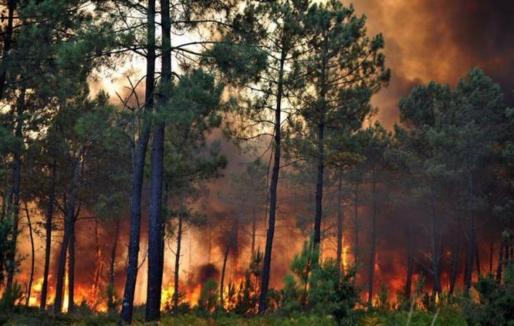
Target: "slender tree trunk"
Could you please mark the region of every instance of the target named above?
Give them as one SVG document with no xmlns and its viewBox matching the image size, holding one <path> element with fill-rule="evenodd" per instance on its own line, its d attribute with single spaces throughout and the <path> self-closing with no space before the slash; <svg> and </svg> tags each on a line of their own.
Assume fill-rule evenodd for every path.
<svg viewBox="0 0 514 326">
<path fill-rule="evenodd" d="M 475 241 L 474 247 L 475 251 L 475 258 L 476 266 L 477 276 L 480 277 L 481 273 L 480 254 L 479 250 L 478 241 Z"/>
<path fill-rule="evenodd" d="M 54 313 L 58 314 L 62 312 L 65 273 L 66 269 L 66 264 L 67 252 L 69 256 L 68 259 L 68 311 L 71 312 L 74 310 L 74 277 L 75 255 L 75 240 L 74 231 L 76 215 L 76 204 L 81 175 L 82 163 L 81 164 L 82 156 L 73 160 L 73 175 L 71 183 L 67 190 L 64 200 L 65 215 L 64 218 L 64 232 L 63 241 L 59 258 L 58 263 L 56 286 L 56 295 L 54 303 Z"/>
<path fill-rule="evenodd" d="M 373 291 L 374 283 L 374 278 L 376 255 L 376 229 L 378 209 L 376 183 L 377 185 L 376 174 L 376 168 L 377 167 L 373 166 L 372 175 L 372 214 L 371 237 L 370 260 L 369 264 L 368 275 L 368 296 L 367 303 L 368 307 L 372 306 Z"/>
<path fill-rule="evenodd" d="M 66 261 L 66 254 L 68 250 L 69 238 L 70 231 L 69 230 L 69 224 L 66 220 L 66 215 L 65 213 L 64 229 L 64 233 L 57 264 L 56 281 L 56 285 L 54 305 L 54 314 L 61 314 L 62 310 L 64 294 L 64 284 Z"/>
<path fill-rule="evenodd" d="M 44 266 L 43 281 L 41 295 L 40 309 L 45 311 L 47 302 L 48 290 L 48 278 L 50 266 L 51 246 L 52 239 L 53 217 L 55 198 L 56 176 L 56 161 L 54 160 L 51 166 L 50 170 L 50 175 L 51 181 L 47 208 L 45 222 L 45 251 Z"/>
<path fill-rule="evenodd" d="M 120 228 L 120 224 L 121 222 L 119 218 L 117 218 L 115 224 L 114 238 L 112 246 L 110 263 L 109 274 L 108 304 L 108 308 L 111 312 L 116 310 L 115 303 L 115 277 L 116 257 L 119 238 Z"/>
<path fill-rule="evenodd" d="M 460 239 L 456 239 L 455 242 L 454 247 L 452 251 L 452 257 L 450 275 L 450 280 L 449 295 L 453 295 L 454 292 L 458 274 L 460 257 L 460 250 L 461 252 L 460 243 Z"/>
<path fill-rule="evenodd" d="M 327 57 L 328 53 L 328 37 L 325 36 L 320 81 L 320 98 L 322 103 L 318 112 L 317 135 L 317 174 L 316 181 L 315 204 L 315 212 L 314 231 L 313 244 L 315 250 L 320 250 L 321 238 L 321 223 L 323 212 L 323 191 L 324 175 L 325 161 L 324 144 L 325 122 L 326 107 L 325 98 L 327 90 L 326 89 L 327 67 L 328 61 Z"/>
<path fill-rule="evenodd" d="M 69 213 L 70 233 L 69 239 L 68 254 L 69 255 L 68 259 L 68 312 L 75 312 L 75 302 L 74 297 L 75 283 L 76 239 L 75 232 L 76 222 L 80 208 L 77 210 L 78 191 L 79 191 L 82 168 L 82 162 L 83 158 L 81 154 L 75 163 L 74 169 L 74 173 L 72 181 L 71 196 L 69 197 L 70 201 L 70 205 L 68 206 L 70 209 Z"/>
<path fill-rule="evenodd" d="M 473 196 L 473 184 L 472 175 L 470 171 L 468 178 L 468 212 L 469 216 L 467 236 L 467 242 L 466 261 L 464 277 L 464 290 L 466 295 L 467 295 L 472 284 L 472 276 L 475 254 L 475 227 L 474 214 L 472 206 Z"/>
<path fill-rule="evenodd" d="M 92 292 L 95 297 L 99 294 L 98 293 L 100 278 L 102 271 L 102 254 L 99 241 L 99 237 L 98 218 L 95 217 L 95 259 L 96 257 L 95 269 L 94 278 L 93 276 Z"/>
<path fill-rule="evenodd" d="M 492 275 L 493 273 L 493 264 L 494 246 L 494 241 L 491 241 L 490 245 L 489 262 L 489 274 Z"/>
<path fill-rule="evenodd" d="M 356 183 L 354 189 L 353 204 L 354 212 L 353 216 L 354 232 L 354 247 L 353 245 L 354 263 L 357 268 L 358 268 L 359 263 L 360 251 L 360 247 L 359 234 L 360 228 L 359 213 L 358 208 L 359 210 L 359 199 L 358 195 L 359 189 L 359 185 L 360 184 Z"/>
<path fill-rule="evenodd" d="M 29 281 L 27 289 L 27 295 L 26 299 L 25 306 L 29 306 L 34 275 L 35 259 L 35 246 L 34 241 L 32 224 L 27 204 L 25 201 L 24 206 L 28 224 L 29 231 L 29 235 L 31 247 L 31 265 Z"/>
<path fill-rule="evenodd" d="M 342 171 L 339 171 L 338 181 L 337 196 L 337 252 L 337 256 L 336 260 L 340 275 L 342 273 L 344 268 L 342 259 L 343 251 L 343 231 L 344 217 L 344 213 L 342 205 Z"/>
<path fill-rule="evenodd" d="M 499 256 L 497 270 L 496 275 L 496 279 L 498 283 L 501 283 L 502 278 L 503 266 L 504 261 L 505 257 L 505 252 L 507 251 L 506 244 L 502 239 L 502 241 L 500 245 Z"/>
<path fill-rule="evenodd" d="M 229 241 L 226 245 L 224 252 L 222 268 L 221 272 L 220 283 L 220 304 L 223 308 L 224 306 L 224 283 L 226 271 L 226 268 L 228 257 L 230 250 L 230 241 L 231 243 L 230 239 Z"/>
<path fill-rule="evenodd" d="M 135 148 L 130 201 L 130 212 L 131 216 L 128 261 L 127 272 L 121 313 L 121 317 L 124 322 L 129 323 L 132 321 L 134 299 L 138 269 L 138 261 L 140 240 L 142 191 L 143 185 L 147 146 L 149 141 L 151 128 L 149 118 L 145 115 L 152 111 L 154 103 L 155 75 L 156 48 L 155 39 L 155 15 L 156 11 L 155 0 L 148 0 L 147 13 L 147 43 L 145 101 L 145 111 L 143 115 L 143 122 L 142 131 Z"/>
<path fill-rule="evenodd" d="M 15 131 L 16 141 L 14 151 L 14 161 L 12 171 L 12 189 L 10 194 L 8 210 L 9 217 L 12 219 L 11 244 L 7 254 L 7 279 L 6 288 L 11 289 L 13 285 L 14 276 L 16 269 L 16 257 L 18 232 L 20 201 L 20 199 L 21 167 L 22 169 L 21 155 L 23 139 L 23 117 L 25 106 L 25 98 L 26 90 L 22 89 L 16 103 L 16 124 Z"/>
<path fill-rule="evenodd" d="M 410 301 L 411 297 L 412 285 L 412 278 L 414 270 L 414 247 L 413 238 L 412 225 L 409 223 L 407 227 L 407 233 L 408 231 L 407 237 L 408 241 L 407 254 L 407 266 L 406 279 L 404 291 L 405 299 Z"/>
<path fill-rule="evenodd" d="M 68 312 L 71 313 L 75 311 L 74 288 L 75 290 L 75 251 L 76 253 L 75 246 L 76 242 L 75 231 L 75 220 L 74 216 L 70 222 L 70 232 L 68 250 Z M 74 212 L 72 214 L 74 215 Z"/>
<path fill-rule="evenodd" d="M 148 248 L 148 279 L 146 312 L 145 319 L 147 322 L 160 320 L 160 309 L 163 272 L 161 258 L 162 260 L 163 223 L 162 214 L 163 202 L 162 198 L 164 166 L 164 148 L 165 126 L 164 121 L 157 121 L 153 132 L 152 153 L 151 196 L 150 200 L 149 223 Z M 169 0 L 161 0 L 162 54 L 161 85 L 159 95 L 159 105 L 158 110 L 162 110 L 168 101 L 167 89 L 171 83 L 172 66 L 171 63 L 171 29 L 170 6 Z"/>
<path fill-rule="evenodd" d="M 281 113 L 284 77 L 284 66 L 287 53 L 283 47 L 279 63 L 279 71 L 277 89 L 277 96 L 274 123 L 274 157 L 269 194 L 269 215 L 265 249 L 263 264 L 263 269 L 261 283 L 261 289 L 258 304 L 258 311 L 261 315 L 267 310 L 267 294 L 269 285 L 271 265 L 271 260 L 275 225 L 277 202 L 277 191 L 279 178 L 281 154 Z"/>
<path fill-rule="evenodd" d="M 179 290 L 179 278 L 180 264 L 181 246 L 182 242 L 183 224 L 183 220 L 185 212 L 183 206 L 184 204 L 183 201 L 180 203 L 181 207 L 178 217 L 177 243 L 175 262 L 174 281 L 174 287 L 173 304 L 175 311 L 178 311 L 179 300 L 180 296 Z"/>
<path fill-rule="evenodd" d="M 4 98 L 5 89 L 6 85 L 7 73 L 7 68 L 9 57 L 9 52 L 11 51 L 13 38 L 14 24 L 14 15 L 17 5 L 17 0 L 7 0 L 7 11 L 8 9 L 7 18 L 7 25 L 4 33 L 3 55 L 1 63 L 0 72 L 0 100 Z"/>
<path fill-rule="evenodd" d="M 234 223 L 232 226 L 229 237 L 224 252 L 222 268 L 221 272 L 220 285 L 220 303 L 223 308 L 224 305 L 224 282 L 225 280 L 227 263 L 231 248 L 233 249 L 235 248 L 235 244 L 237 237 L 237 223 Z"/>
<path fill-rule="evenodd" d="M 435 193 L 432 189 L 431 196 L 431 204 L 430 202 L 431 209 L 432 231 L 432 262 L 433 284 L 433 293 L 441 293 L 440 267 L 440 252 L 439 227 L 436 209 Z"/>
</svg>

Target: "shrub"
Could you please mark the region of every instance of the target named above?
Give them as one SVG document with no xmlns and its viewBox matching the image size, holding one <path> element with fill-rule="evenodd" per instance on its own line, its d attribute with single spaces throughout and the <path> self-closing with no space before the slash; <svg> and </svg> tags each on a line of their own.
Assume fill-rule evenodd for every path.
<svg viewBox="0 0 514 326">
<path fill-rule="evenodd" d="M 285 285 L 282 291 L 282 311 L 290 314 L 297 311 L 307 312 L 317 315 L 332 315 L 336 320 L 340 324 L 352 322 L 354 316 L 353 309 L 357 301 L 358 295 L 353 282 L 355 274 L 353 270 L 347 273 L 341 272 L 335 260 L 331 259 L 324 261 L 319 261 L 319 254 L 317 250 L 313 248 L 310 242 L 306 242 L 301 253 L 294 258 L 291 267 L 291 274 L 287 275 L 285 279 Z"/>
<path fill-rule="evenodd" d="M 506 275 L 503 285 L 501 284 L 490 275 L 486 277 L 481 277 L 475 286 L 479 294 L 479 303 L 475 303 L 468 299 L 464 304 L 465 314 L 470 325 L 514 325 L 514 283 L 511 277 Z"/>
</svg>

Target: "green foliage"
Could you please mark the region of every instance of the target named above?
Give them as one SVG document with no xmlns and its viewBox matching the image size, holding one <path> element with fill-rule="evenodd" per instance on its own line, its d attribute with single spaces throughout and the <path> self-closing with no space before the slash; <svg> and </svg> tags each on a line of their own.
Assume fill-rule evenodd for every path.
<svg viewBox="0 0 514 326">
<path fill-rule="evenodd" d="M 480 302 L 476 303 L 468 300 L 464 302 L 465 309 L 464 312 L 467 320 L 470 325 L 514 325 L 514 310 L 511 308 L 514 307 L 514 282 L 507 277 L 504 283 L 500 284 L 491 276 L 481 277 L 476 284 L 476 288 L 480 295 Z"/>
<path fill-rule="evenodd" d="M 199 299 L 198 301 L 198 305 L 195 307 L 198 312 L 202 314 L 206 314 L 214 312 L 218 306 L 218 302 L 219 296 L 218 291 L 219 287 L 216 281 L 210 279 L 205 282 L 202 286 Z"/>
<path fill-rule="evenodd" d="M 327 315 L 332 315 L 340 324 L 351 323 L 354 317 L 353 311 L 358 299 L 358 294 L 353 282 L 354 271 L 350 271 L 341 275 L 338 267 L 335 261 L 331 259 L 324 261 L 318 263 L 319 257 L 318 250 L 315 250 L 310 242 L 306 242 L 301 253 L 295 256 L 291 265 L 291 270 L 292 274 L 287 275 L 284 281 L 284 288 L 282 291 L 282 305 L 281 310 L 289 314 L 300 311 L 322 316 Z"/>
<path fill-rule="evenodd" d="M 0 300 L 0 312 L 4 312 L 11 311 L 16 305 L 20 303 L 20 302 L 23 298 L 24 292 L 21 285 L 16 283 L 10 288 L 5 288 L 1 299 Z"/>
<path fill-rule="evenodd" d="M 387 326 L 405 325 L 414 326 L 422 326 L 431 325 L 435 318 L 435 325 L 440 326 L 449 325 L 464 326 L 468 325 L 461 311 L 452 307 L 446 307 L 437 312 L 417 311 L 413 312 L 411 316 L 409 316 L 409 312 L 405 311 L 376 311 L 365 314 L 358 319 L 358 325 L 369 326 L 376 326 L 380 325 Z"/>
</svg>

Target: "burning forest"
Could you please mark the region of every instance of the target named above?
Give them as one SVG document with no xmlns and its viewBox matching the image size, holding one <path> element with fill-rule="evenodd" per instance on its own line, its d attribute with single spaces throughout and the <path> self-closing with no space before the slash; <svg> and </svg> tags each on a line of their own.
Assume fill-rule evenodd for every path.
<svg viewBox="0 0 514 326">
<path fill-rule="evenodd" d="M 514 6 L 507 1 L 458 1 L 439 3 L 428 1 L 257 1 L 9 0 L 0 2 L 0 258 L 0 322 L 10 324 L 74 324 L 85 320 L 94 324 L 127 324 L 142 322 L 170 324 L 241 324 L 251 320 L 260 325 L 283 323 L 350 325 L 506 325 L 514 322 L 514 149 L 514 112 L 512 99 L 514 63 Z"/>
</svg>

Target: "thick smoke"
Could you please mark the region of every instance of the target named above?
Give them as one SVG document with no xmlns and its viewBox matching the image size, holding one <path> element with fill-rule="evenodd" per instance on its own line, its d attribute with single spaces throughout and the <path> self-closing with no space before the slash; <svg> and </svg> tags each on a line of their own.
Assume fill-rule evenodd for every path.
<svg viewBox="0 0 514 326">
<path fill-rule="evenodd" d="M 406 95 L 412 85 L 431 80 L 453 84 L 473 66 L 480 67 L 496 81 L 500 83 L 508 99 L 512 101 L 514 65 L 514 4 L 509 0 L 384 0 L 356 0 L 354 4 L 358 13 L 368 16 L 368 29 L 370 34 L 383 33 L 386 41 L 386 60 L 393 74 L 390 86 L 374 98 L 374 104 L 380 108 L 379 119 L 388 126 L 397 121 L 397 104 L 400 97 Z"/>
</svg>

